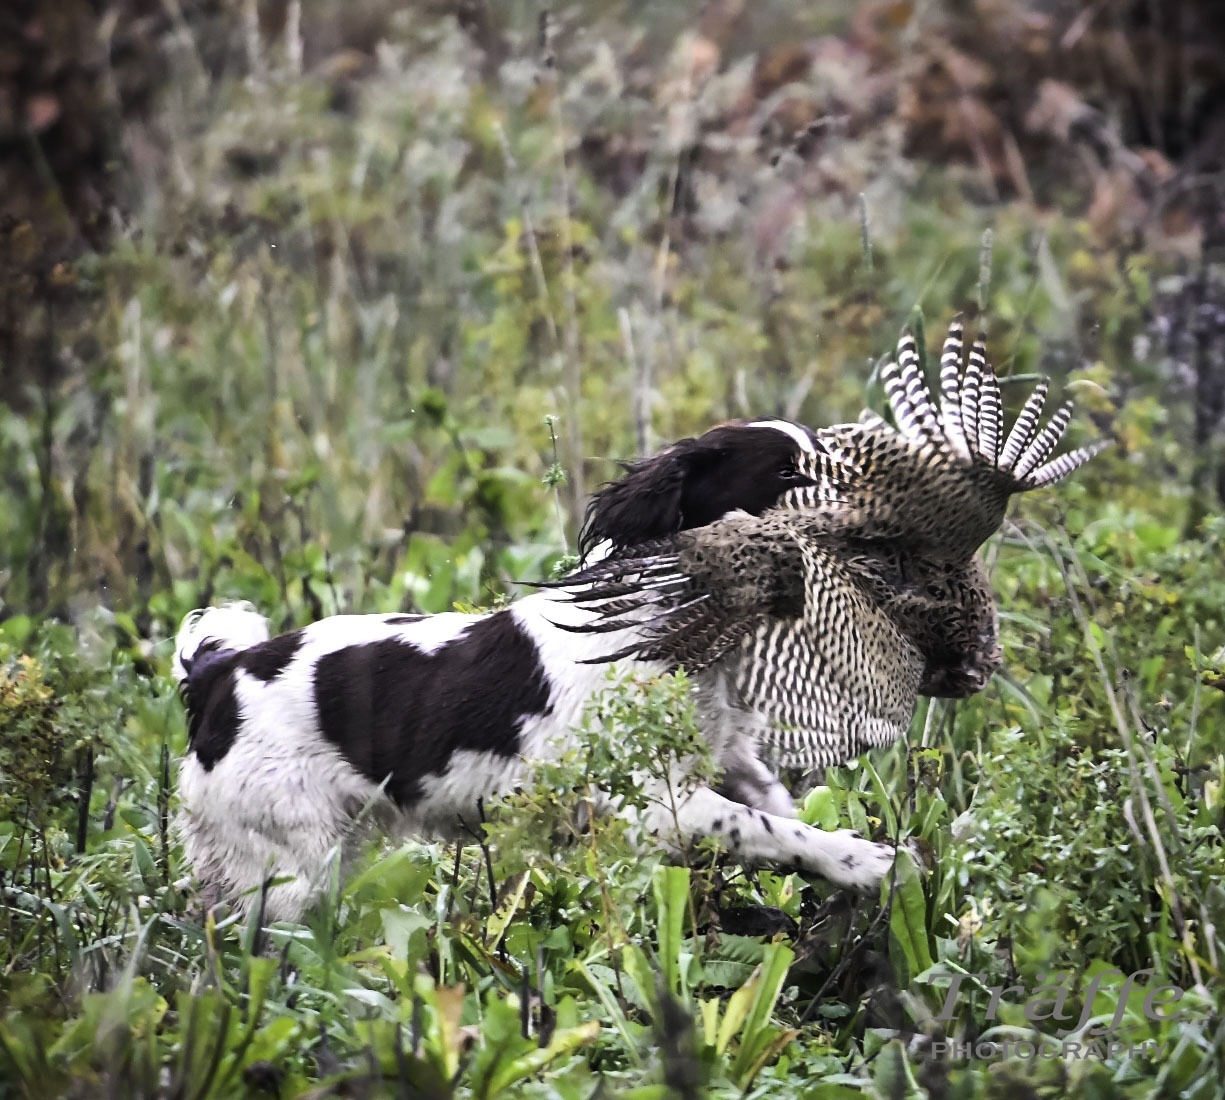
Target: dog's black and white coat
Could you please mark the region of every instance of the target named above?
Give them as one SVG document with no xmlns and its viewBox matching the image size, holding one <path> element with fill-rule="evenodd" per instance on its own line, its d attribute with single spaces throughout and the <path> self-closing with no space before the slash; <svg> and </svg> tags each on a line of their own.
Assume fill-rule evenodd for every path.
<svg viewBox="0 0 1225 1100">
<path fill-rule="evenodd" d="M 266 621 L 247 607 L 232 605 L 193 612 L 178 633 L 174 668 L 189 714 L 189 751 L 180 769 L 181 827 L 187 857 L 207 892 L 244 906 L 274 874 L 278 883 L 267 893 L 266 919 L 297 919 L 312 902 L 363 808 L 378 804 L 408 833 L 455 835 L 458 825 L 480 821 L 480 800 L 515 788 L 530 763 L 564 751 L 591 696 L 610 683 L 601 657 L 620 648 L 616 637 L 567 631 L 592 617 L 561 590 L 540 591 L 492 613 L 343 615 L 271 639 Z M 844 831 L 825 832 L 796 821 L 790 796 L 756 754 L 761 718 L 738 703 L 726 674 L 716 667 L 698 675 L 699 721 L 721 776 L 720 787 L 658 792 L 644 824 L 669 844 L 714 836 L 745 862 L 806 870 L 848 887 L 871 888 L 893 863 L 893 849 Z M 685 529 L 704 526 L 738 509 L 757 516 L 798 484 L 797 459 L 820 447 L 809 428 L 781 420 L 727 423 L 638 463 L 592 500 L 583 534 L 583 549 L 629 547 Z M 618 669 L 659 671 L 662 666 L 626 660 Z"/>
</svg>

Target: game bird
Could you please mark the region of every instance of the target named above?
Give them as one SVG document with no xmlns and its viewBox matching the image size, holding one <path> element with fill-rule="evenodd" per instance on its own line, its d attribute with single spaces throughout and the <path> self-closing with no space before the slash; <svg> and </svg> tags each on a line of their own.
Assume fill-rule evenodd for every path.
<svg viewBox="0 0 1225 1100">
<path fill-rule="evenodd" d="M 722 669 L 731 681 L 730 693 L 751 717 L 757 740 L 778 765 L 810 768 L 841 764 L 905 734 L 920 695 L 961 698 L 981 690 L 1001 662 L 995 599 L 978 548 L 1001 527 L 1011 495 L 1049 486 L 1076 470 L 1109 444 L 1104 440 L 1051 458 L 1072 415 L 1067 403 L 1041 424 L 1050 382 L 1039 382 L 1005 437 L 999 382 L 980 336 L 965 355 L 961 316 L 949 328 L 940 359 L 940 397 L 927 387 L 913 334 L 905 334 L 881 376 L 896 427 L 869 412 L 858 423 L 817 430 L 813 449 L 796 456 L 799 485 L 766 511 L 737 511 L 707 525 L 664 533 L 654 516 L 638 529 L 607 508 L 606 496 L 621 496 L 643 474 L 638 470 L 593 502 L 584 535 L 588 544 L 607 540 L 610 553 L 564 581 L 570 602 L 594 615 L 569 629 L 588 634 L 631 635 L 628 643 L 605 654 L 606 660 L 639 659 L 689 670 Z"/>
</svg>

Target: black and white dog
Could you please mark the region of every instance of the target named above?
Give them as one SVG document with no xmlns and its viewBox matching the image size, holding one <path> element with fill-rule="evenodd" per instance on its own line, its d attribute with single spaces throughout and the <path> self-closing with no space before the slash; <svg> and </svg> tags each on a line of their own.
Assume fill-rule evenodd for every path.
<svg viewBox="0 0 1225 1100">
<path fill-rule="evenodd" d="M 267 895 L 266 919 L 296 919 L 312 904 L 363 808 L 375 803 L 405 832 L 453 835 L 461 821 L 480 821 L 480 800 L 514 789 L 534 760 L 556 756 L 568 746 L 590 697 L 610 683 L 607 665 L 583 663 L 619 649 L 617 637 L 565 631 L 591 614 L 566 601 L 564 589 L 539 592 L 491 613 L 340 615 L 270 639 L 267 621 L 247 607 L 231 605 L 191 613 L 178 634 L 174 669 L 189 715 L 189 746 L 179 774 L 180 823 L 187 858 L 208 894 L 246 905 L 272 875 L 278 880 Z M 757 755 L 754 725 L 763 721 L 741 705 L 717 668 L 696 677 L 700 726 L 721 775 L 720 787 L 657 792 L 644 825 L 668 844 L 717 837 L 738 860 L 815 872 L 840 885 L 874 887 L 892 866 L 894 850 L 844 831 L 826 832 L 796 821 L 790 796 Z M 818 446 L 807 427 L 780 420 L 726 423 L 638 463 L 592 499 L 584 528 L 583 547 L 625 548 L 685 528 L 702 527 L 739 508 L 758 515 L 797 485 L 797 456 Z M 659 671 L 661 667 L 622 660 L 619 669 Z"/>
</svg>

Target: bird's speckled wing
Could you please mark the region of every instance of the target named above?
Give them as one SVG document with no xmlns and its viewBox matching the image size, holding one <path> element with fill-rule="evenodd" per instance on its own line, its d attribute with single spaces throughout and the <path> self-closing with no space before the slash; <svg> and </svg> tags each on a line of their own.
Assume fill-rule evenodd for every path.
<svg viewBox="0 0 1225 1100">
<path fill-rule="evenodd" d="M 900 540 L 912 553 L 964 561 L 1001 525 L 1010 495 L 1050 485 L 1068 475 L 1109 444 L 1103 441 L 1051 458 L 1071 417 L 1071 405 L 1061 406 L 1044 426 L 1040 423 L 1049 384 L 1044 380 L 1035 389 L 1005 436 L 999 383 L 980 336 L 970 348 L 963 367 L 963 325 L 959 316 L 950 326 L 941 357 L 939 400 L 931 394 L 922 372 L 914 338 L 906 333 L 899 343 L 896 359 L 881 370 L 896 427 L 869 413 L 858 424 L 838 425 L 817 431 L 817 438 L 843 473 L 836 501 L 822 498 L 818 490 L 800 488 L 780 503 L 810 516 L 815 529 L 857 538 Z"/>
<path fill-rule="evenodd" d="M 562 582 L 570 600 L 596 614 L 583 631 L 623 636 L 629 630 L 633 642 L 610 649 L 604 660 L 634 657 L 698 671 L 729 657 L 743 702 L 764 716 L 771 727 L 763 738 L 781 764 L 808 767 L 845 762 L 873 746 L 894 742 L 909 726 L 925 664 L 922 654 L 891 617 L 875 593 L 890 586 L 889 562 L 877 562 L 801 533 L 786 513 L 755 517 L 740 513 L 699 529 L 682 532 L 632 554 L 597 563 Z"/>
<path fill-rule="evenodd" d="M 770 722 L 763 739 L 781 766 L 812 768 L 844 763 L 873 747 L 890 744 L 906 733 L 913 715 L 925 663 L 918 649 L 880 605 L 871 599 L 844 559 L 808 539 L 798 541 L 806 583 L 802 618 L 760 620 L 742 642 L 735 675 L 742 699 Z"/>
</svg>

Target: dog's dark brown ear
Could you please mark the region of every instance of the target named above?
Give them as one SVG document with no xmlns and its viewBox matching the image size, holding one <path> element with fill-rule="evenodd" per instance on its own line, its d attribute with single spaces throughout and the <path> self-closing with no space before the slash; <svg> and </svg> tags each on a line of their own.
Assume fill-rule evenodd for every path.
<svg viewBox="0 0 1225 1100">
<path fill-rule="evenodd" d="M 690 437 L 680 441 L 651 457 L 626 465 L 623 477 L 602 487 L 588 503 L 579 537 L 579 551 L 584 558 L 598 545 L 607 541 L 614 551 L 668 536 L 686 526 L 685 515 L 688 482 L 698 473 L 723 457 L 723 448 L 712 447 Z"/>
</svg>

